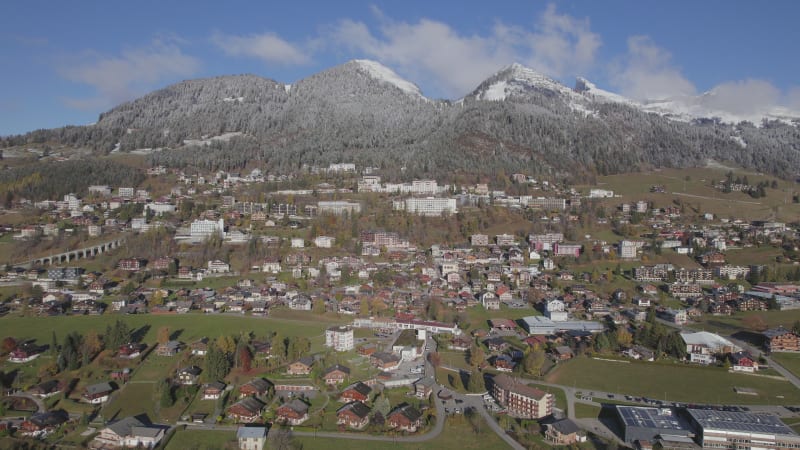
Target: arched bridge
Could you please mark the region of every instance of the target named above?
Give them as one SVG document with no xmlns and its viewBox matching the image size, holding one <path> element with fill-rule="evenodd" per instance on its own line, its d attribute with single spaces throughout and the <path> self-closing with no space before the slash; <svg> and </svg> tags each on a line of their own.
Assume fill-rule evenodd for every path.
<svg viewBox="0 0 800 450">
<path fill-rule="evenodd" d="M 67 251 L 62 253 L 46 256 L 30 260 L 16 265 L 29 268 L 35 265 L 44 265 L 66 263 L 79 259 L 87 258 L 98 255 L 119 247 L 125 242 L 123 238 L 118 239 L 79 249 Z"/>
</svg>

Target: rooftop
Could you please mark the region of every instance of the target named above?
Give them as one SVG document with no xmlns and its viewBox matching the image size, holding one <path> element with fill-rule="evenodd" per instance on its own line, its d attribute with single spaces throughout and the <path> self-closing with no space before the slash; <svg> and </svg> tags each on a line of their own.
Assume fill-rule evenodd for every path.
<svg viewBox="0 0 800 450">
<path fill-rule="evenodd" d="M 779 435 L 787 435 L 798 436 L 793 430 L 781 421 L 777 415 L 769 414 L 757 414 L 746 412 L 733 412 L 723 411 L 690 409 L 688 412 L 694 420 L 706 429 L 755 433 L 763 433 Z"/>
<path fill-rule="evenodd" d="M 689 431 L 688 424 L 679 418 L 671 408 L 659 408 L 624 406 L 617 406 L 618 413 L 626 427 L 634 427 L 663 430 L 685 431 Z"/>
</svg>

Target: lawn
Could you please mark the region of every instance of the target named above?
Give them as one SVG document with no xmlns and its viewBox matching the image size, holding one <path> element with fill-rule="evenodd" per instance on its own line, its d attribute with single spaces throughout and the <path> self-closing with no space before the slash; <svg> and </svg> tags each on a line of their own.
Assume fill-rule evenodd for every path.
<svg viewBox="0 0 800 450">
<path fill-rule="evenodd" d="M 35 339 L 41 344 L 50 344 L 52 331 L 60 341 L 67 334 L 74 331 L 84 334 L 92 330 L 101 334 L 105 332 L 106 326 L 120 320 L 126 322 L 132 329 L 144 331 L 144 342 L 152 344 L 156 342 L 156 336 L 159 328 L 167 326 L 174 332 L 181 331 L 177 339 L 188 343 L 203 337 L 215 338 L 221 335 L 254 332 L 256 336 L 264 336 L 273 332 L 278 332 L 286 336 L 302 336 L 312 338 L 312 343 L 322 343 L 324 339 L 324 329 L 332 323 L 324 317 L 308 315 L 304 320 L 285 317 L 268 318 L 217 314 L 212 315 L 196 314 L 164 315 L 126 315 L 106 314 L 99 316 L 22 317 L 10 315 L 0 318 L 1 337 L 12 336 L 19 339 Z"/>
<path fill-rule="evenodd" d="M 488 330 L 489 326 L 488 321 L 492 319 L 502 318 L 516 320 L 527 316 L 536 315 L 541 315 L 540 312 L 532 308 L 527 308 L 513 309 L 501 304 L 501 309 L 489 311 L 482 306 L 473 307 L 466 310 L 467 318 L 467 323 L 460 323 L 459 327 L 464 331 L 483 328 Z"/>
<path fill-rule="evenodd" d="M 597 418 L 599 415 L 602 407 L 575 402 L 575 414 L 576 418 Z"/>
<path fill-rule="evenodd" d="M 794 353 L 775 352 L 771 354 L 771 358 L 779 364 L 797 376 L 800 376 L 800 354 Z"/>
<path fill-rule="evenodd" d="M 734 374 L 720 368 L 692 366 L 684 364 L 671 364 L 605 361 L 580 357 L 562 364 L 547 377 L 547 381 L 587 389 L 599 390 L 682 402 L 736 404 L 768 404 L 773 402 L 792 403 L 800 402 L 800 391 L 787 381 L 742 374 Z M 759 395 L 741 395 L 734 392 L 734 387 L 752 388 Z"/>
<path fill-rule="evenodd" d="M 478 427 L 479 432 L 475 432 L 464 417 L 455 416 L 447 419 L 444 430 L 441 435 L 434 439 L 419 443 L 386 442 L 306 437 L 293 437 L 294 442 L 302 445 L 303 450 L 330 449 L 365 450 L 383 449 L 416 450 L 422 448 L 434 448 L 438 450 L 468 450 L 473 449 L 478 450 L 507 449 L 508 445 L 489 429 L 488 425 L 481 421 L 482 426 Z"/>
<path fill-rule="evenodd" d="M 178 430 L 169 441 L 165 450 L 181 450 L 185 449 L 204 450 L 237 449 L 236 432 L 232 431 L 217 431 L 195 430 Z"/>
<path fill-rule="evenodd" d="M 747 329 L 743 324 L 743 319 L 753 315 L 760 316 L 769 328 L 783 326 L 788 329 L 791 329 L 794 323 L 800 319 L 800 310 L 788 310 L 786 311 L 766 311 L 738 313 L 731 316 L 714 316 L 706 315 L 697 320 L 698 321 L 690 326 L 695 329 L 716 332 L 724 335 L 728 335 Z"/>
<path fill-rule="evenodd" d="M 153 407 L 158 400 L 155 396 L 155 388 L 156 384 L 153 382 L 135 382 L 124 385 L 121 390 L 117 392 L 113 395 L 111 400 L 101 411 L 102 418 L 109 421 L 142 414 L 146 414 L 150 420 L 156 422 L 158 418 Z"/>
</svg>

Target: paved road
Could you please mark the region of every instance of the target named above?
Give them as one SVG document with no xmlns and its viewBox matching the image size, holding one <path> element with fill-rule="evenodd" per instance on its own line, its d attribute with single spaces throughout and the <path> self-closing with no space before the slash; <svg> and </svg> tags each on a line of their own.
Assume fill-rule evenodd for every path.
<svg viewBox="0 0 800 450">
<path fill-rule="evenodd" d="M 27 399 L 32 401 L 36 404 L 37 408 L 37 413 L 43 413 L 47 411 L 46 405 L 43 400 L 30 394 L 23 392 L 17 392 L 10 395 L 10 397 L 18 397 Z"/>
</svg>

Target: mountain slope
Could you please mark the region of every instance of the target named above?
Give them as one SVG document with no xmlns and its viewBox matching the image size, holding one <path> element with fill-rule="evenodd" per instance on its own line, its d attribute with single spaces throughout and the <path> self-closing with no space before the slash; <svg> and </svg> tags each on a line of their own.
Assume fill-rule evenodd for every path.
<svg viewBox="0 0 800 450">
<path fill-rule="evenodd" d="M 586 79 L 578 79 L 574 90 L 517 63 L 499 71 L 458 102 L 436 101 L 425 98 L 417 87 L 375 61 L 355 60 L 326 70 L 299 81 L 290 86 L 254 75 L 227 76 L 181 82 L 117 107 L 101 115 L 96 125 L 46 130 L 4 139 L 4 145 L 53 141 L 105 153 L 114 149 L 167 148 L 151 156 L 152 163 L 207 168 L 238 169 L 257 159 L 277 170 L 295 170 L 305 165 L 325 165 L 332 162 L 350 162 L 392 170 L 405 166 L 407 176 L 448 176 L 457 171 L 483 173 L 519 171 L 562 176 L 632 171 L 653 166 L 686 166 L 704 164 L 707 159 L 726 161 L 787 176 L 800 172 L 800 137 L 797 127 L 783 122 L 770 122 L 759 127 L 745 123 L 733 125 L 714 120 L 693 120 L 691 115 L 678 117 L 674 106 L 638 103 L 599 88 Z M 227 139 L 209 139 L 223 134 Z M 199 141 L 208 145 L 186 145 Z"/>
</svg>

